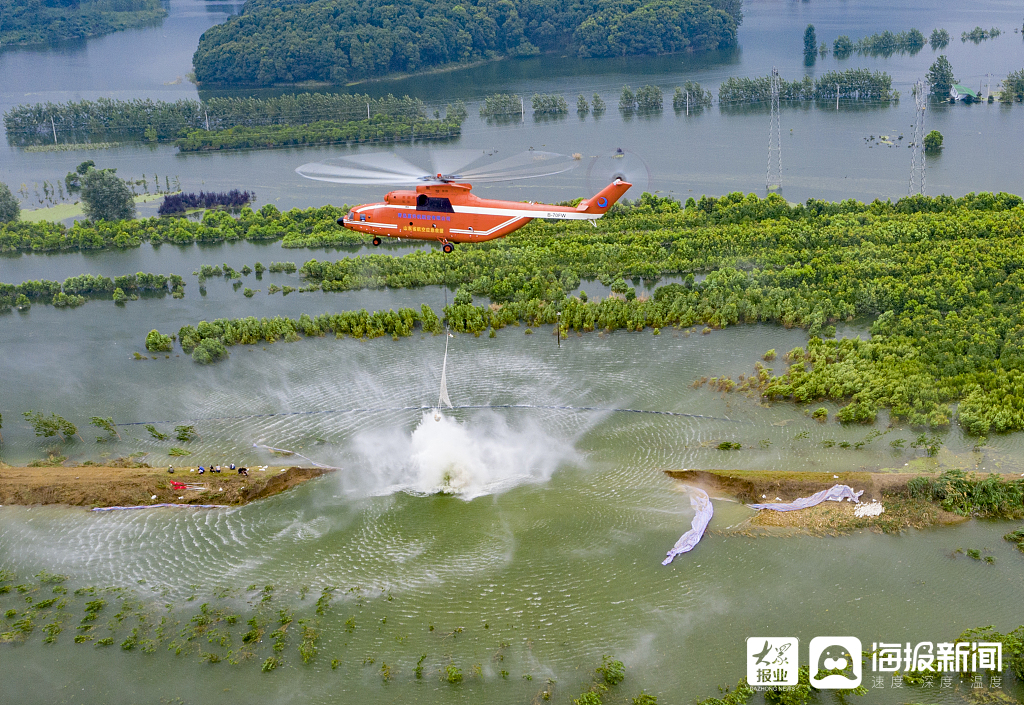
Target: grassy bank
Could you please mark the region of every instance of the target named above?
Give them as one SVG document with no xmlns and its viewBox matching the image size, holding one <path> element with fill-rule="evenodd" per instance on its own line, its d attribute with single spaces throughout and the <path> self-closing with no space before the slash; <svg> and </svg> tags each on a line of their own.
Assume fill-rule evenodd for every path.
<svg viewBox="0 0 1024 705">
<path fill-rule="evenodd" d="M 85 507 L 152 505 L 162 503 L 240 505 L 277 494 L 328 473 L 326 469 L 273 466 L 262 472 L 252 469 L 247 477 L 225 471 L 221 473 L 200 475 L 189 471 L 189 466 L 179 467 L 172 476 L 165 468 L 111 467 L 94 465 L 67 467 L 15 467 L 0 465 L 0 505 L 33 505 L 56 504 Z M 170 486 L 171 481 L 206 485 L 206 490 L 175 490 Z"/>
</svg>

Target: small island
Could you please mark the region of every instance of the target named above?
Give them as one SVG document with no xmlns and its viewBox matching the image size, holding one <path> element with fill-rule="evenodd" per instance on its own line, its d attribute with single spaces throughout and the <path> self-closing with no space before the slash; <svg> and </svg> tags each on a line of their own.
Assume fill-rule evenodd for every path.
<svg viewBox="0 0 1024 705">
<path fill-rule="evenodd" d="M 176 468 L 175 474 L 169 474 L 167 468 L 125 467 L 137 463 L 119 463 L 115 461 L 108 465 L 87 465 L 71 467 L 14 467 L 0 464 L 0 505 L 39 505 L 56 504 L 89 508 L 96 507 L 155 505 L 166 503 L 196 505 L 242 505 L 277 494 L 329 473 L 331 469 L 290 466 L 270 466 L 261 471 L 250 467 L 248 477 L 225 469 L 220 473 L 197 474 L 188 467 Z M 193 486 L 206 485 L 204 490 L 174 489 L 172 481 Z"/>
<path fill-rule="evenodd" d="M 13 0 L 0 0 L 0 17 L 4 18 L 0 26 L 0 51 L 7 48 L 51 43 L 64 40 L 89 38 L 158 22 L 167 16 L 167 11 L 158 0 L 121 0 L 114 4 L 106 0 L 94 0 L 83 2 L 72 0 L 55 0 L 45 3 L 26 3 Z"/>
<path fill-rule="evenodd" d="M 196 77 L 200 84 L 276 85 L 308 82 L 340 84 L 459 67 L 490 60 L 558 51 L 585 58 L 709 51 L 734 46 L 742 15 L 740 0 L 652 0 L 626 5 L 591 0 L 568 6 L 515 2 L 495 4 L 463 3 L 447 0 L 420 5 L 386 5 L 368 0 L 324 0 L 284 5 L 268 0 L 248 0 L 240 15 L 203 33 L 193 59 Z"/>
</svg>

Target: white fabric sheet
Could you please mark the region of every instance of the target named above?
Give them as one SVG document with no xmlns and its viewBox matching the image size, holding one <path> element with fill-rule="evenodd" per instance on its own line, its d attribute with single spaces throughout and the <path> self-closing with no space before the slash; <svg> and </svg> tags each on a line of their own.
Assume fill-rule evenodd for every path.
<svg viewBox="0 0 1024 705">
<path fill-rule="evenodd" d="M 759 510 L 766 509 L 777 511 L 793 511 L 808 508 L 826 501 L 841 501 L 845 499 L 857 503 L 859 502 L 859 497 L 863 494 L 863 490 L 857 491 L 846 485 L 837 484 L 827 490 L 823 490 L 808 497 L 800 498 L 788 503 L 764 503 L 747 505 L 751 508 Z"/>
<path fill-rule="evenodd" d="M 677 555 L 691 551 L 701 539 L 713 515 L 713 508 L 709 496 L 702 490 L 695 488 L 690 488 L 690 495 L 691 507 L 695 510 L 695 515 L 691 523 L 691 529 L 681 536 L 674 546 L 667 554 L 667 558 L 663 561 L 662 565 L 669 565 Z"/>
</svg>

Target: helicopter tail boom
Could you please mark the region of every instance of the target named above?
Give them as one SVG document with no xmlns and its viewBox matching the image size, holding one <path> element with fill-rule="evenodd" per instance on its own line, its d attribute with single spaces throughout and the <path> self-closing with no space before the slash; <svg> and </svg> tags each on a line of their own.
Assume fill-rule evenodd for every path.
<svg viewBox="0 0 1024 705">
<path fill-rule="evenodd" d="M 578 212 L 602 215 L 608 211 L 628 190 L 633 185 L 620 179 L 617 179 L 591 198 L 580 202 L 576 209 Z"/>
</svg>

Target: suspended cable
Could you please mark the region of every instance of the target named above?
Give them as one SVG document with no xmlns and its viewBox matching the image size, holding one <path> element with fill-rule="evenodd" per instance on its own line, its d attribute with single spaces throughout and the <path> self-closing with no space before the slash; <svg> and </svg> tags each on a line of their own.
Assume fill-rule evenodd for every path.
<svg viewBox="0 0 1024 705">
<path fill-rule="evenodd" d="M 187 422 L 201 422 L 239 420 L 280 417 L 325 415 L 349 413 L 363 413 L 417 411 L 432 411 L 434 406 L 411 405 L 388 407 L 359 407 L 309 411 L 281 412 L 241 415 L 203 417 L 180 420 L 158 420 L 127 422 L 114 424 L 119 427 L 139 426 L 151 424 L 179 424 Z M 735 423 L 748 424 L 753 422 L 693 413 L 611 407 L 559 405 L 521 404 L 482 404 L 478 405 L 452 405 L 453 410 L 510 409 L 547 410 L 582 412 L 619 413 L 694 418 Z"/>
</svg>

